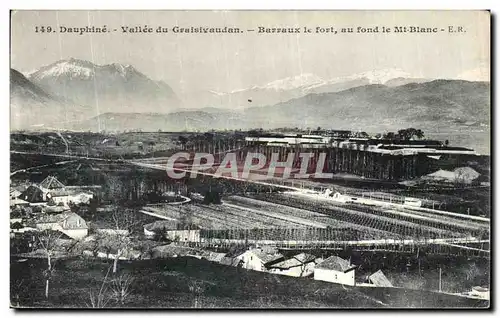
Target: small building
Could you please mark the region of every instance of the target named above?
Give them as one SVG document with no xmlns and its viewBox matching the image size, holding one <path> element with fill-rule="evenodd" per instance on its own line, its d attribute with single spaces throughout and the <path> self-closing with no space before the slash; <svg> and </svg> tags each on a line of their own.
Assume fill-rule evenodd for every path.
<svg viewBox="0 0 500 318">
<path fill-rule="evenodd" d="M 219 263 L 223 265 L 237 267 L 243 267 L 243 262 L 240 258 L 236 257 L 228 256 L 223 256 L 219 262 Z"/>
<path fill-rule="evenodd" d="M 85 204 L 89 204 L 91 199 L 93 198 L 93 194 L 86 192 L 81 192 L 62 190 L 52 190 L 45 195 L 49 200 L 51 199 L 57 204 L 61 203 L 67 206 L 71 201 L 71 203 L 78 204 L 82 203 Z"/>
<path fill-rule="evenodd" d="M 202 259 L 205 259 L 211 262 L 221 263 L 222 259 L 225 257 L 226 253 L 220 253 L 208 251 L 206 254 L 202 255 Z"/>
<path fill-rule="evenodd" d="M 10 207 L 26 207 L 30 205 L 30 203 L 24 200 L 17 198 L 12 199 L 11 197 L 10 202 Z"/>
<path fill-rule="evenodd" d="M 255 248 L 246 251 L 238 257 L 243 261 L 243 268 L 259 271 L 266 271 L 267 267 L 272 263 L 284 258 L 281 254 L 277 253 L 267 252 L 259 248 Z"/>
<path fill-rule="evenodd" d="M 18 198 L 22 193 L 22 192 L 16 189 L 11 189 L 10 192 L 10 199 L 12 200 Z"/>
<path fill-rule="evenodd" d="M 392 283 L 389 280 L 383 273 L 380 269 L 378 271 L 374 273 L 367 277 L 367 280 L 369 284 L 375 287 L 393 287 Z"/>
<path fill-rule="evenodd" d="M 62 189 L 66 186 L 64 184 L 60 182 L 57 178 L 52 176 L 47 176 L 39 185 L 39 187 L 46 189 L 52 190 L 55 189 Z"/>
<path fill-rule="evenodd" d="M 46 194 L 48 192 L 44 192 L 39 186 L 34 185 L 30 185 L 25 191 L 23 191 L 19 198 L 26 201 L 30 203 L 40 203 L 47 202 L 48 200 Z"/>
<path fill-rule="evenodd" d="M 247 250 L 240 250 L 234 253 L 229 253 L 221 259 L 220 263 L 224 265 L 233 266 L 239 266 L 246 269 L 258 271 L 266 271 L 269 266 L 284 259 L 283 255 L 275 251 L 271 251 L 259 248 L 255 248 Z"/>
<path fill-rule="evenodd" d="M 200 230 L 167 230 L 165 233 L 165 238 L 172 241 L 181 242 L 200 242 Z"/>
<path fill-rule="evenodd" d="M 489 288 L 480 286 L 474 286 L 473 288 L 472 286 L 472 290 L 470 293 L 471 296 L 474 296 L 483 299 L 490 299 L 490 293 Z"/>
<path fill-rule="evenodd" d="M 296 277 L 305 277 L 309 276 L 313 274 L 316 263 L 315 262 L 316 257 L 312 255 L 304 253 L 301 253 L 296 255 L 289 259 L 284 260 L 278 263 L 269 266 L 269 272 L 284 275 Z"/>
<path fill-rule="evenodd" d="M 47 202 L 51 200 L 56 204 L 61 203 L 67 205 L 71 202 L 77 204 L 81 203 L 88 204 L 93 197 L 93 193 L 89 192 L 83 191 L 76 189 L 69 190 L 69 189 L 54 187 L 48 188 L 42 187 L 43 182 L 39 185 L 31 185 L 18 197 L 21 199 L 34 204 Z"/>
<path fill-rule="evenodd" d="M 54 214 L 45 214 L 40 216 L 35 222 L 35 227 L 39 230 L 52 230 L 61 232 L 73 239 L 80 239 L 88 235 L 88 227 L 84 219 L 77 214 L 73 212 L 66 212 L 68 213 Z"/>
<path fill-rule="evenodd" d="M 348 261 L 341 258 L 337 256 L 331 256 L 316 266 L 314 270 L 314 279 L 324 281 L 351 286 L 355 286 L 355 272 L 356 266 L 351 265 Z"/>
<path fill-rule="evenodd" d="M 128 230 L 124 230 L 116 229 L 104 228 L 106 229 L 95 229 L 95 233 L 98 234 L 110 236 L 127 236 L 130 234 Z"/>
<path fill-rule="evenodd" d="M 148 238 L 154 238 L 160 236 L 161 236 L 169 230 L 173 230 L 178 228 L 177 227 L 179 223 L 176 219 L 172 219 L 168 220 L 163 220 L 155 221 L 155 222 L 144 225 L 144 235 Z"/>
</svg>

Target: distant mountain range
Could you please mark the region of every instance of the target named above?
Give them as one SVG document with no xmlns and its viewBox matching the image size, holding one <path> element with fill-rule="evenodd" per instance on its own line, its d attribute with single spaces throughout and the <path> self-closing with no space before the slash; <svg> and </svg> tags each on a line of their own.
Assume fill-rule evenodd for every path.
<svg viewBox="0 0 500 318">
<path fill-rule="evenodd" d="M 304 74 L 273 81 L 264 85 L 224 92 L 207 91 L 194 93 L 192 96 L 187 96 L 186 105 L 203 105 L 206 107 L 215 107 L 227 109 L 238 109 L 240 110 L 257 106 L 267 106 L 288 101 L 289 100 L 302 97 L 312 93 L 332 93 L 356 87 L 374 84 L 383 84 L 389 86 L 397 86 L 412 83 L 421 83 L 431 80 L 422 78 L 414 78 L 410 74 L 398 69 L 385 69 L 374 71 L 361 73 L 348 76 L 335 78 L 326 80 L 313 74 Z"/>
<path fill-rule="evenodd" d="M 439 132 L 440 127 L 469 127 L 488 128 L 490 117 L 490 82 L 472 82 L 460 80 L 432 80 L 413 77 L 401 70 L 393 69 L 374 71 L 326 80 L 312 74 L 305 74 L 274 81 L 267 84 L 225 93 L 211 91 L 196 93 L 192 101 L 181 101 L 167 84 L 150 79 L 132 66 L 120 64 L 98 65 L 82 60 L 71 59 L 59 61 L 43 67 L 25 76 L 15 70 L 11 70 L 11 129 L 61 128 L 79 130 L 105 130 L 110 131 L 138 129 L 153 131 L 200 131 L 212 129 L 234 129 L 290 127 L 318 127 L 359 130 L 370 132 L 398 129 L 411 126 Z"/>
<path fill-rule="evenodd" d="M 182 111 L 165 114 L 163 113 L 105 113 L 72 125 L 72 129 L 77 130 L 87 130 L 98 131 L 99 126 L 101 130 L 112 131 L 137 130 L 148 131 L 208 131 L 212 129 L 239 129 L 245 120 L 243 114 L 235 113 L 227 111 L 212 112 L 198 111 Z"/>
<path fill-rule="evenodd" d="M 377 131 L 407 127 L 411 125 L 426 128 L 438 129 L 452 125 L 479 126 L 483 127 L 489 125 L 490 115 L 490 84 L 486 82 L 472 82 L 456 80 L 435 80 L 430 82 L 414 83 L 393 87 L 377 84 L 356 87 L 338 92 L 311 94 L 271 106 L 247 109 L 246 114 L 255 122 L 267 122 L 269 126 L 280 127 L 293 125 L 303 127 L 315 127 L 319 126 L 332 128 Z"/>
<path fill-rule="evenodd" d="M 474 127 L 488 130 L 490 115 L 489 83 L 448 80 L 438 80 L 424 83 L 415 83 L 392 87 L 381 85 L 369 85 L 352 88 L 341 92 L 313 94 L 270 106 L 248 108 L 242 111 L 231 111 L 215 108 L 204 108 L 196 110 L 186 110 L 167 114 L 149 113 L 126 114 L 122 113 L 106 113 L 78 124 L 74 129 L 95 130 L 97 126 L 107 130 L 141 129 L 155 131 L 160 129 L 164 131 L 200 131 L 212 129 L 249 129 L 258 127 L 267 128 L 289 127 L 312 128 L 320 127 L 329 128 L 360 130 L 375 132 L 398 129 L 412 126 L 422 128 L 428 131 L 436 131 L 452 127 L 461 128 Z"/>
<path fill-rule="evenodd" d="M 93 114 L 111 112 L 135 112 L 139 109 L 145 112 L 171 112 L 181 105 L 179 100 L 171 88 L 165 82 L 152 80 L 132 66 L 115 63 L 106 65 L 97 65 L 87 61 L 75 59 L 68 59 L 59 61 L 41 68 L 27 75 L 29 80 L 51 94 L 61 97 L 78 105 L 88 106 L 93 110 Z"/>
</svg>

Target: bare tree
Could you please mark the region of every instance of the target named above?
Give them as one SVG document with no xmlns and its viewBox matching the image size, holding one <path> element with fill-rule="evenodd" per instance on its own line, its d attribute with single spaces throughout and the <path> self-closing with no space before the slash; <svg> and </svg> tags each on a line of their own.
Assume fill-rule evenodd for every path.
<svg viewBox="0 0 500 318">
<path fill-rule="evenodd" d="M 24 279 L 20 279 L 22 280 L 11 282 L 11 294 L 13 299 L 11 301 L 15 300 L 16 302 L 15 306 L 20 308 L 21 304 L 20 303 L 21 295 L 23 295 L 28 291 L 28 287 L 25 283 Z"/>
<path fill-rule="evenodd" d="M 111 289 L 113 297 L 116 301 L 123 305 L 126 301 L 130 294 L 131 294 L 133 285 L 134 279 L 131 275 L 125 274 L 119 276 L 112 281 L 112 285 Z"/>
<path fill-rule="evenodd" d="M 135 220 L 135 213 L 129 213 L 125 210 L 120 213 L 117 208 L 112 212 L 112 217 L 116 231 L 116 235 L 110 236 L 108 242 L 113 245 L 107 247 L 114 247 L 117 251 L 114 259 L 113 266 L 113 273 L 115 274 L 117 271 L 117 267 L 120 256 L 121 257 L 128 251 L 131 249 L 132 243 L 129 236 L 133 233 L 135 225 L 137 225 L 139 221 Z"/>
<path fill-rule="evenodd" d="M 46 256 L 47 260 L 47 268 L 44 272 L 44 276 L 46 280 L 45 295 L 47 299 L 49 296 L 49 285 L 50 279 L 53 275 L 54 267 L 52 263 L 52 259 L 57 243 L 57 242 L 62 235 L 62 233 L 48 230 L 37 233 L 37 240 L 40 246 L 44 252 Z"/>
<path fill-rule="evenodd" d="M 91 289 L 89 291 L 89 298 L 90 302 L 88 303 L 88 307 L 97 308 L 105 308 L 111 299 L 111 297 L 109 297 L 107 282 L 108 284 L 107 278 L 108 278 L 111 267 L 109 267 L 107 272 L 105 276 L 101 285 L 100 289 L 96 292 Z"/>
<path fill-rule="evenodd" d="M 204 287 L 202 283 L 197 281 L 190 281 L 189 286 L 189 290 L 193 295 L 193 306 L 194 308 L 198 308 L 198 304 L 200 295 L 204 292 Z"/>
</svg>

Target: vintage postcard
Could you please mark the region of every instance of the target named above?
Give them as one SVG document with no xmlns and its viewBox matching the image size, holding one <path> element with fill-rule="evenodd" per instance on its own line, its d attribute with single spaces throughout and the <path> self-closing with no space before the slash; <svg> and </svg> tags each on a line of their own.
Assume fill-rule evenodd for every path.
<svg viewBox="0 0 500 318">
<path fill-rule="evenodd" d="M 10 102 L 10 303 L 12 308 L 354 308 L 490 308 L 491 165 L 490 160 L 491 101 L 490 72 L 490 11 L 46 11 L 15 10 L 11 11 Z"/>
</svg>

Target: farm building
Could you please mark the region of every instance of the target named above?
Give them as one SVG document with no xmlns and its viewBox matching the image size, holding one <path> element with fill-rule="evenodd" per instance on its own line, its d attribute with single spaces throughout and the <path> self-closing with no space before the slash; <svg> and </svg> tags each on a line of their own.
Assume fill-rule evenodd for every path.
<svg viewBox="0 0 500 318">
<path fill-rule="evenodd" d="M 208 251 L 205 255 L 202 255 L 202 259 L 205 259 L 212 262 L 220 263 L 225 256 L 225 253 L 220 253 Z"/>
<path fill-rule="evenodd" d="M 165 232 L 165 237 L 169 240 L 173 241 L 186 242 L 184 241 L 191 242 L 199 242 L 200 240 L 200 230 L 169 230 Z"/>
<path fill-rule="evenodd" d="M 243 262 L 240 258 L 236 257 L 228 256 L 223 256 L 219 262 L 219 263 L 223 265 L 237 267 L 241 267 L 243 266 Z"/>
<path fill-rule="evenodd" d="M 389 280 L 383 273 L 380 269 L 378 271 L 372 274 L 367 277 L 368 285 L 367 283 L 368 286 L 379 287 L 393 287 L 392 283 Z"/>
<path fill-rule="evenodd" d="M 351 265 L 348 261 L 341 258 L 337 256 L 331 256 L 316 266 L 314 270 L 314 279 L 324 281 L 340 284 L 355 286 L 355 270 L 356 266 Z"/>
<path fill-rule="evenodd" d="M 304 277 L 312 275 L 314 271 L 315 265 L 315 261 L 316 257 L 312 255 L 304 253 L 301 253 L 296 255 L 289 259 L 284 260 L 278 263 L 271 265 L 269 272 L 284 275 L 296 277 Z"/>
<path fill-rule="evenodd" d="M 283 255 L 280 254 L 275 251 L 267 251 L 263 249 L 259 248 L 255 248 L 249 250 L 243 251 L 239 251 L 235 253 L 229 253 L 222 259 L 220 263 L 224 265 L 235 266 L 240 266 L 246 269 L 258 271 L 265 271 L 269 265 L 284 259 Z"/>
<path fill-rule="evenodd" d="M 22 193 L 22 192 L 16 189 L 11 189 L 10 192 L 10 199 L 15 199 L 19 197 Z"/>
<path fill-rule="evenodd" d="M 156 236 L 167 232 L 167 230 L 173 230 L 177 228 L 178 222 L 177 220 L 173 219 L 169 220 L 163 220 L 155 221 L 155 222 L 144 225 L 144 235 L 147 237 L 152 238 Z"/>
<path fill-rule="evenodd" d="M 63 183 L 60 182 L 57 178 L 52 176 L 47 176 L 39 185 L 39 187 L 42 188 L 51 190 L 56 189 L 61 189 L 65 187 Z"/>
<path fill-rule="evenodd" d="M 77 214 L 72 212 L 66 212 L 68 213 L 54 214 L 46 214 L 41 216 L 35 221 L 35 225 L 38 230 L 52 230 L 61 232 L 73 239 L 80 239 L 88 235 L 88 227 L 84 219 Z"/>
<path fill-rule="evenodd" d="M 10 207 L 16 207 L 16 206 L 20 207 L 24 207 L 29 206 L 30 203 L 24 200 L 17 198 L 12 199 L 11 197 L 10 202 Z"/>
<path fill-rule="evenodd" d="M 283 258 L 283 255 L 276 253 L 269 253 L 259 248 L 254 248 L 256 249 L 251 249 L 247 251 L 240 255 L 241 260 L 242 259 L 244 268 L 259 271 L 265 271 L 267 267 L 270 264 L 278 260 Z"/>
<path fill-rule="evenodd" d="M 60 203 L 67 205 L 71 202 L 77 204 L 81 203 L 88 204 L 93 197 L 93 193 L 75 189 L 66 189 L 64 185 L 56 178 L 52 176 L 49 176 L 37 185 L 34 184 L 29 186 L 25 191 L 20 194 L 19 198 L 32 203 L 40 203 L 47 202 L 51 200 L 56 204 Z"/>
</svg>

